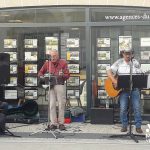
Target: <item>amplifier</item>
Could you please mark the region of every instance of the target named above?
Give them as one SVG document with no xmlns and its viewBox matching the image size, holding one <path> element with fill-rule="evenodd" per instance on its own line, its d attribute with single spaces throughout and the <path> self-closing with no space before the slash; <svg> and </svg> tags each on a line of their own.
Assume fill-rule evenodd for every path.
<svg viewBox="0 0 150 150">
<path fill-rule="evenodd" d="M 113 124 L 114 123 L 113 114 L 113 108 L 107 108 L 109 109 L 103 108 L 91 108 L 91 124 Z"/>
</svg>

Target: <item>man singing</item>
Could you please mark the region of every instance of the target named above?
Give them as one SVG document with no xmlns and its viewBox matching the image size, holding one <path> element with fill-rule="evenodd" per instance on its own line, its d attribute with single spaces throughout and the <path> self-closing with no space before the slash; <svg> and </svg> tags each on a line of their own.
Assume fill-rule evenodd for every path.
<svg viewBox="0 0 150 150">
<path fill-rule="evenodd" d="M 53 76 L 54 76 L 54 79 L 56 79 L 56 84 L 50 90 L 50 100 L 49 98 L 50 104 L 50 116 L 51 124 L 47 126 L 50 130 L 54 130 L 57 129 L 57 125 L 60 130 L 65 130 L 64 121 L 64 114 L 66 99 L 66 89 L 64 84 L 65 80 L 67 80 L 70 76 L 67 63 L 64 59 L 60 59 L 59 56 L 58 51 L 54 50 L 51 50 L 50 52 L 51 60 L 45 62 L 41 69 L 40 70 L 38 74 L 39 77 L 44 76 L 44 74 L 48 72 L 49 73 Z M 56 99 L 58 102 L 58 117 L 57 119 L 56 104 Z"/>
<path fill-rule="evenodd" d="M 132 105 L 134 112 L 134 117 L 136 129 L 136 132 L 140 133 L 144 133 L 143 132 L 141 128 L 142 121 L 141 117 L 140 102 L 140 93 L 138 88 L 133 88 L 131 94 L 131 96 L 130 94 L 130 90 L 128 89 L 123 89 L 120 94 L 119 96 L 120 106 L 120 118 L 122 125 L 121 132 L 126 132 L 127 130 L 128 122 L 127 111 L 129 100 L 128 102 L 129 94 L 131 98 L 131 100 Z M 133 59 L 133 54 L 131 50 L 125 50 L 121 52 L 122 54 L 122 58 L 118 59 L 107 71 L 108 78 L 109 77 L 112 81 L 112 82 L 116 88 L 117 86 L 117 79 L 114 77 L 117 75 L 126 74 L 130 74 L 130 69 L 131 65 L 133 68 L 132 69 L 133 74 L 141 73 L 141 70 L 139 62 L 135 59 Z M 132 62 L 132 65 L 131 64 Z"/>
</svg>

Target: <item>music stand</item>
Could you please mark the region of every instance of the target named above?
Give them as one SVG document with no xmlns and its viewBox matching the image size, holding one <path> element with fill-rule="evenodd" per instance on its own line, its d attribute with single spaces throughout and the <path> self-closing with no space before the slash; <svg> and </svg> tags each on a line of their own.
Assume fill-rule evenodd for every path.
<svg viewBox="0 0 150 150">
<path fill-rule="evenodd" d="M 129 137 L 135 141 L 137 143 L 138 143 L 138 139 L 137 141 L 136 136 L 146 137 L 144 136 L 146 135 L 133 134 L 132 131 L 132 120 L 131 116 L 132 117 L 131 105 L 132 93 L 131 95 L 132 91 L 132 88 L 139 88 L 139 89 L 143 88 L 147 88 L 147 83 L 148 75 L 139 74 L 135 75 L 132 75 L 132 66 L 130 66 L 130 75 L 119 75 L 118 78 L 118 88 L 127 88 L 131 90 L 129 91 L 130 93 L 128 98 L 129 102 L 128 106 L 129 104 L 129 132 L 127 134 L 115 135 L 110 136 L 111 138 L 120 137 L 118 138 L 125 137 Z"/>
<path fill-rule="evenodd" d="M 148 75 L 142 74 L 135 74 L 137 75 L 132 75 L 132 79 L 133 87 L 131 88 L 137 88 L 142 89 L 143 88 L 147 88 L 147 85 Z M 117 87 L 120 89 L 124 88 L 128 88 L 129 90 L 130 86 L 130 75 L 119 75 L 118 78 L 118 82 Z"/>
</svg>

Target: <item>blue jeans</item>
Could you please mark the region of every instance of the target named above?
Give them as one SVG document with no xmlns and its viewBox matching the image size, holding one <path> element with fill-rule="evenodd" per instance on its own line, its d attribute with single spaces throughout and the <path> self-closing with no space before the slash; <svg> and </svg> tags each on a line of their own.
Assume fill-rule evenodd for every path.
<svg viewBox="0 0 150 150">
<path fill-rule="evenodd" d="M 140 93 L 138 89 L 137 88 L 135 89 L 131 92 L 131 104 L 133 105 L 131 106 L 134 112 L 134 116 L 135 124 L 136 128 L 140 128 L 142 123 L 141 115 L 140 104 Z M 130 92 L 124 91 L 122 91 L 119 98 L 120 102 L 120 119 L 123 127 L 127 127 L 128 125 L 128 120 L 127 113 L 128 105 L 129 101 L 128 101 L 130 93 Z"/>
</svg>

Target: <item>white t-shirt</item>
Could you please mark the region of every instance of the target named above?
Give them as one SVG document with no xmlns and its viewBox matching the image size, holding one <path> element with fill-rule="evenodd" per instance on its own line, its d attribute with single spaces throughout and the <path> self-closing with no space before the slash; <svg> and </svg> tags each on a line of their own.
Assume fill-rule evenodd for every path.
<svg viewBox="0 0 150 150">
<path fill-rule="evenodd" d="M 121 59 L 117 60 L 111 67 L 111 69 L 114 75 L 117 75 L 115 74 L 119 75 L 126 74 L 130 74 L 130 66 L 132 66 L 132 73 L 135 74 L 142 73 L 142 70 L 141 70 L 139 62 L 135 59 L 132 59 L 132 62 L 127 63 L 122 57 Z"/>
</svg>

